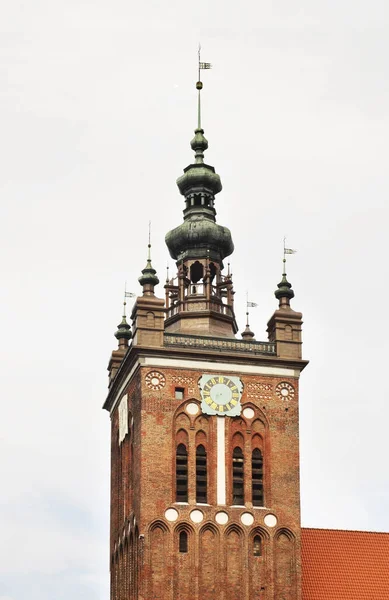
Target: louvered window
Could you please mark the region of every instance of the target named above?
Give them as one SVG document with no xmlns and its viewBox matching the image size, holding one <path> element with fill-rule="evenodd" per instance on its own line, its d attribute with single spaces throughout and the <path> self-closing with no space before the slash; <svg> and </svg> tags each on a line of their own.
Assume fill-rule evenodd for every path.
<svg viewBox="0 0 389 600">
<path fill-rule="evenodd" d="M 188 455 L 187 450 L 184 444 L 178 444 L 176 452 L 176 502 L 188 502 Z"/>
<path fill-rule="evenodd" d="M 253 506 L 264 506 L 263 479 L 263 459 L 261 451 L 257 448 L 252 451 L 252 500 Z"/>
<path fill-rule="evenodd" d="M 196 503 L 207 503 L 207 458 L 206 451 L 203 445 L 198 445 L 196 451 Z"/>
<path fill-rule="evenodd" d="M 233 505 L 244 505 L 244 458 L 242 449 L 240 447 L 236 447 L 233 451 L 233 490 Z"/>
</svg>

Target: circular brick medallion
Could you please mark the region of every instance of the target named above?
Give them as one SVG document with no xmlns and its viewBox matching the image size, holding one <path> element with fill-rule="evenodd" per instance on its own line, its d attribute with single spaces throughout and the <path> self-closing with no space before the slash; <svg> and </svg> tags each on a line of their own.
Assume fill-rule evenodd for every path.
<svg viewBox="0 0 389 600">
<path fill-rule="evenodd" d="M 178 512 L 177 510 L 173 508 L 170 508 L 165 511 L 165 517 L 168 521 L 173 522 L 177 520 L 178 516 Z"/>
<path fill-rule="evenodd" d="M 193 523 L 201 523 L 204 517 L 203 513 L 199 510 L 196 509 L 192 511 L 191 510 L 190 517 Z"/>
<path fill-rule="evenodd" d="M 216 512 L 215 518 L 216 522 L 221 525 L 225 525 L 228 522 L 229 518 L 227 513 L 222 511 L 217 513 Z"/>
<path fill-rule="evenodd" d="M 152 371 L 147 374 L 145 378 L 146 386 L 154 391 L 157 391 L 161 389 L 165 386 L 166 382 L 165 376 L 161 373 L 157 371 Z"/>
<path fill-rule="evenodd" d="M 243 513 L 240 518 L 242 523 L 247 526 L 249 526 L 253 524 L 254 520 L 253 514 L 245 512 L 247 513 Z"/>
<path fill-rule="evenodd" d="M 277 524 L 277 519 L 275 515 L 271 514 L 267 514 L 264 519 L 264 522 L 267 527 L 275 527 Z"/>
<path fill-rule="evenodd" d="M 287 382 L 280 382 L 276 387 L 276 394 L 280 399 L 285 400 L 289 400 L 293 399 L 295 394 L 295 390 L 293 386 Z"/>
</svg>

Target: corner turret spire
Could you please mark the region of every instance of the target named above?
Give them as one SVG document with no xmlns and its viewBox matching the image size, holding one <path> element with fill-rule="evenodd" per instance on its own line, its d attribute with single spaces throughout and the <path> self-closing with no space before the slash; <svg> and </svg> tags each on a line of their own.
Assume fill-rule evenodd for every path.
<svg viewBox="0 0 389 600">
<path fill-rule="evenodd" d="M 294 292 L 292 288 L 292 284 L 287 280 L 286 269 L 286 254 L 293 254 L 297 251 L 285 247 L 285 237 L 284 239 L 284 248 L 283 265 L 283 269 L 282 278 L 280 282 L 277 286 L 278 289 L 274 292 L 275 296 L 279 301 L 279 307 L 284 308 L 290 305 L 290 301 L 294 296 Z"/>
<path fill-rule="evenodd" d="M 143 295 L 154 295 L 154 288 L 159 282 L 156 271 L 152 266 L 151 259 L 151 222 L 149 222 L 149 232 L 148 253 L 147 262 L 145 268 L 141 271 L 142 275 L 138 279 L 139 283 L 143 286 Z"/>
<path fill-rule="evenodd" d="M 119 348 L 123 348 L 128 346 L 128 341 L 132 338 L 131 327 L 127 322 L 126 315 L 126 291 L 123 303 L 123 313 L 121 322 L 118 326 L 118 328 L 114 335 L 119 342 Z"/>
</svg>

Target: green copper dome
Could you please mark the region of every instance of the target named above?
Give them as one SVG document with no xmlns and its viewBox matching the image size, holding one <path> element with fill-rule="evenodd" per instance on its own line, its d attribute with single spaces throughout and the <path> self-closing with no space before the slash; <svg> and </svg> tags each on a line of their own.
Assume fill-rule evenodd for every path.
<svg viewBox="0 0 389 600">
<path fill-rule="evenodd" d="M 123 339 L 130 340 L 132 336 L 131 329 L 130 325 L 128 324 L 126 319 L 126 315 L 124 314 L 121 322 L 118 326 L 118 330 L 117 330 L 114 335 L 118 340 Z"/>
<path fill-rule="evenodd" d="M 218 174 L 216 174 L 214 168 L 205 164 L 197 163 L 190 165 L 184 169 L 184 175 L 183 175 L 177 179 L 177 185 L 182 195 L 186 196 L 190 194 L 191 190 L 199 192 L 203 191 L 211 196 L 214 196 L 222 190 L 222 186 L 220 178 Z"/>
<path fill-rule="evenodd" d="M 180 260 L 188 256 L 195 258 L 206 258 L 207 256 L 211 259 L 221 261 L 233 252 L 234 248 L 230 231 L 227 227 L 216 224 L 215 221 L 203 214 L 193 214 L 180 225 L 167 233 L 165 240 L 169 250 L 170 254 L 173 259 Z"/>
<path fill-rule="evenodd" d="M 139 283 L 143 286 L 147 284 L 156 285 L 160 282 L 156 274 L 156 270 L 152 267 L 151 260 L 150 256 L 147 261 L 146 266 L 141 272 L 142 274 L 138 279 Z"/>
<path fill-rule="evenodd" d="M 294 292 L 292 289 L 292 285 L 288 282 L 286 277 L 286 273 L 284 271 L 281 282 L 279 283 L 277 287 L 278 289 L 274 292 L 275 296 L 278 300 L 282 298 L 286 298 L 291 299 L 294 297 Z"/>
</svg>

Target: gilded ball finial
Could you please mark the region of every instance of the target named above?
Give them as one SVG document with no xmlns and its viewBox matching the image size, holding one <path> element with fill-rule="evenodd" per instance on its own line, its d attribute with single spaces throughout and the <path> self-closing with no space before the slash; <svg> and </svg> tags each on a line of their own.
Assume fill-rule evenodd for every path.
<svg viewBox="0 0 389 600">
<path fill-rule="evenodd" d="M 201 90 L 203 87 L 203 83 L 200 81 L 199 80 L 196 84 L 196 88 L 197 90 Z"/>
</svg>

